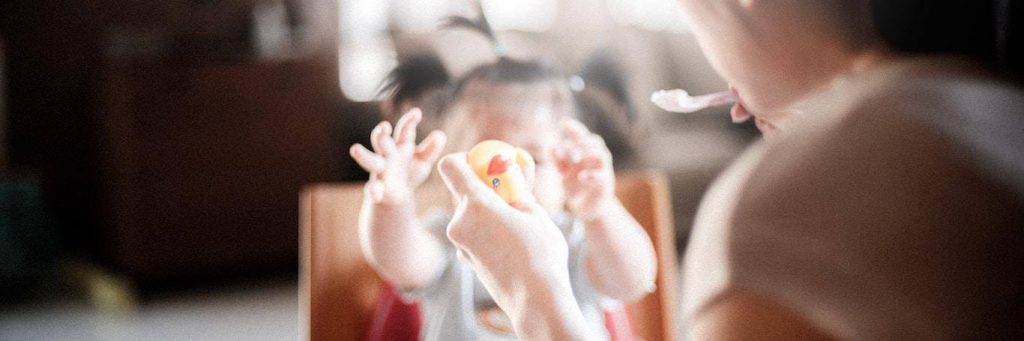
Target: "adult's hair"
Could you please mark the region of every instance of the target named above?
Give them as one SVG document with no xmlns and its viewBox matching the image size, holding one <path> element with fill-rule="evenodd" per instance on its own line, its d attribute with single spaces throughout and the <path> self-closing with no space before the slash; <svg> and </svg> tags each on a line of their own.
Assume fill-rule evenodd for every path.
<svg viewBox="0 0 1024 341">
<path fill-rule="evenodd" d="M 990 66 L 994 69 L 1019 79 L 1024 75 L 1024 55 L 1022 51 L 1022 6 L 1020 1 L 1012 0 L 871 0 L 872 17 L 878 34 L 890 49 L 899 52 L 917 54 L 953 54 L 971 57 Z"/>
</svg>

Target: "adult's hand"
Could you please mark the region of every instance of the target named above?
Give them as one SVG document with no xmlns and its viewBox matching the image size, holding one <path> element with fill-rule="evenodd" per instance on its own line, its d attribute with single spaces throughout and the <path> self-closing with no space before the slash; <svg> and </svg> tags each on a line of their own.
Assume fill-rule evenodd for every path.
<svg viewBox="0 0 1024 341">
<path fill-rule="evenodd" d="M 458 204 L 446 233 L 458 250 L 460 260 L 472 267 L 495 301 L 510 317 L 517 335 L 522 339 L 586 339 L 588 333 L 584 319 L 571 290 L 567 265 L 568 250 L 565 239 L 546 213 L 529 194 L 513 206 L 507 204 L 492 190 L 483 184 L 468 165 L 465 153 L 447 155 L 439 162 L 439 172 Z"/>
</svg>

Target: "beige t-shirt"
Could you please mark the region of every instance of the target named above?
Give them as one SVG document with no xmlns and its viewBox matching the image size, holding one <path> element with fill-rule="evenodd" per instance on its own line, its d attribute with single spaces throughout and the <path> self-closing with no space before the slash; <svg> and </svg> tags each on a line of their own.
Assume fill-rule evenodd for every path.
<svg viewBox="0 0 1024 341">
<path fill-rule="evenodd" d="M 714 183 L 699 211 L 685 259 L 684 276 L 684 316 L 688 322 L 725 292 L 744 292 L 766 298 L 799 314 L 821 331 L 841 339 L 866 340 L 891 339 L 1024 339 L 1024 154 L 1024 96 L 1018 88 L 991 80 L 967 63 L 944 59 L 893 62 L 856 77 L 849 77 L 802 105 L 803 109 L 777 140 L 755 145 Z"/>
</svg>

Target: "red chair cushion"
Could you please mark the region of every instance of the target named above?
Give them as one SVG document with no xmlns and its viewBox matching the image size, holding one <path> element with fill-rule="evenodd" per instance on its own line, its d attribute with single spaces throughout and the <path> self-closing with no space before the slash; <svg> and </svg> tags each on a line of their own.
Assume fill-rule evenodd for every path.
<svg viewBox="0 0 1024 341">
<path fill-rule="evenodd" d="M 422 320 L 419 304 L 410 304 L 402 301 L 400 294 L 393 286 L 386 283 L 381 286 L 380 292 L 367 333 L 366 340 L 371 341 L 415 341 L 419 339 L 419 332 L 422 326 Z"/>
</svg>

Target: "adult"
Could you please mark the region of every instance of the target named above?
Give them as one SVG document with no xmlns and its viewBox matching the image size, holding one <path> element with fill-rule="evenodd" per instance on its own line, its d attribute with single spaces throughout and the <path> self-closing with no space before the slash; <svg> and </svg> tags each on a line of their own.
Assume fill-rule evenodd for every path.
<svg viewBox="0 0 1024 341">
<path fill-rule="evenodd" d="M 1006 62 L 1008 22 L 996 9 L 1005 1 L 835 0 L 684 0 L 680 1 L 705 54 L 742 100 L 733 110 L 734 119 L 753 118 L 770 139 L 752 147 L 720 177 L 705 198 L 696 222 L 684 266 L 684 316 L 688 333 L 695 339 L 806 338 L 837 339 L 1018 339 L 1024 337 L 1023 265 L 1024 217 L 1024 95 L 1014 84 L 1000 79 L 1001 61 Z M 460 153 L 441 160 L 440 172 L 460 205 L 447 233 L 525 339 L 587 339 L 586 331 L 568 284 L 565 246 L 548 217 L 535 203 L 508 206 L 476 179 Z"/>
</svg>

